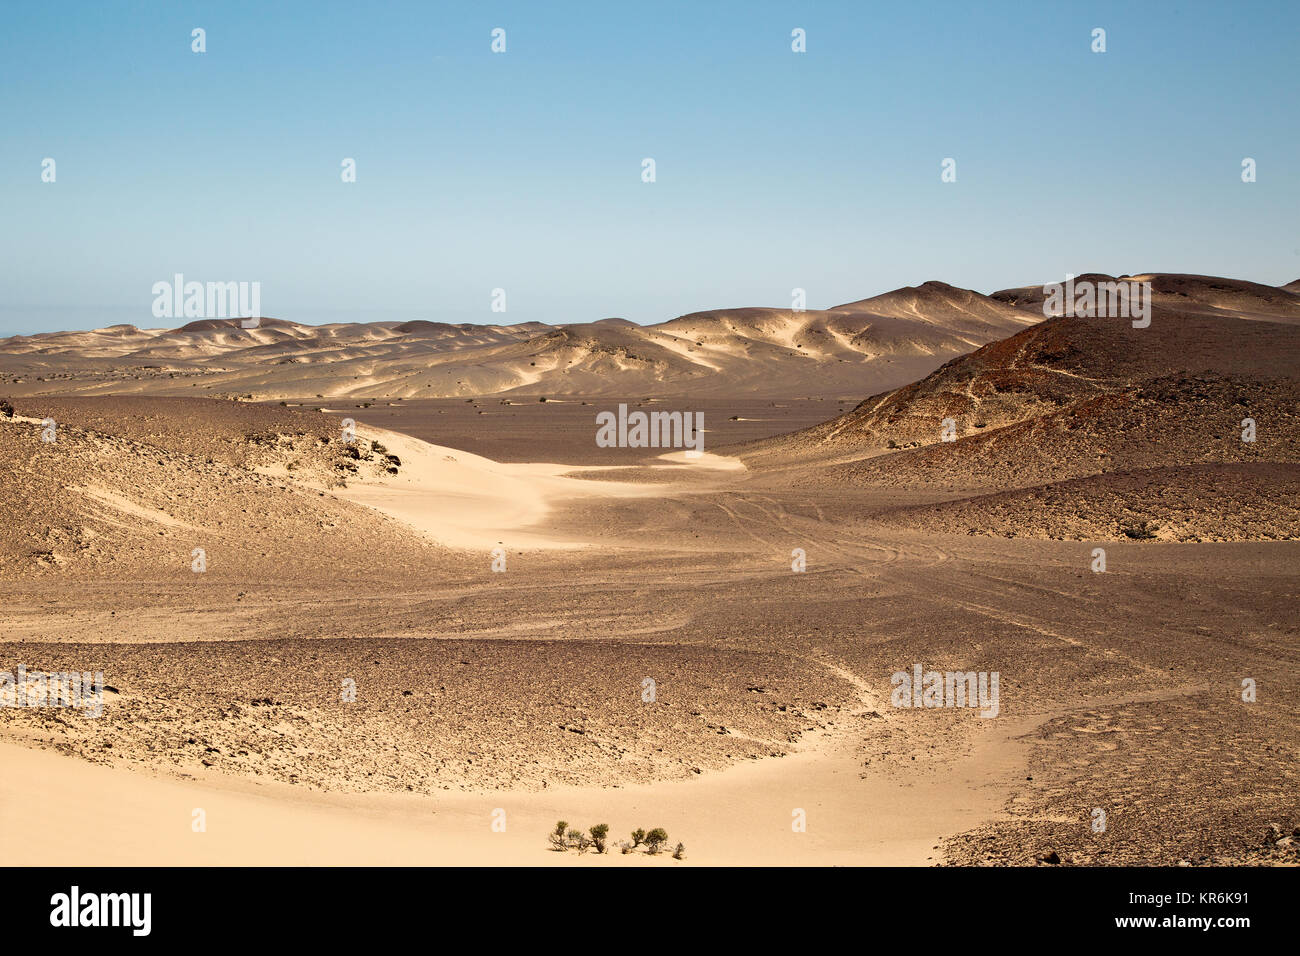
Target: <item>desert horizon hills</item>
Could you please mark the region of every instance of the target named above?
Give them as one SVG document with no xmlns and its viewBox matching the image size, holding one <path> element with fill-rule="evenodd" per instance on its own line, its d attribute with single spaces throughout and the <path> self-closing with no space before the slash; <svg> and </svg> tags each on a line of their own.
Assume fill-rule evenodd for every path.
<svg viewBox="0 0 1300 956">
<path fill-rule="evenodd" d="M 236 330 L 228 323 L 166 334 L 52 333 L 0 342 L 0 651 L 10 666 L 105 671 L 105 717 L 0 707 L 0 822 L 59 836 L 28 855 L 43 862 L 339 862 L 656 863 L 642 854 L 579 857 L 544 847 L 554 821 L 664 827 L 701 863 L 1262 864 L 1300 862 L 1300 694 L 1296 569 L 1300 553 L 1300 296 L 1295 289 L 1203 276 L 1152 274 L 1150 326 L 1119 318 L 1043 317 L 1041 286 L 982 295 L 933 282 L 823 311 L 745 310 L 699 313 L 642 329 L 611 321 L 510 334 L 404 323 Z M 694 462 L 662 449 L 599 449 L 593 416 L 623 400 L 635 407 L 705 411 L 706 455 Z M 1001 674 L 999 714 L 896 706 L 890 677 L 916 667 Z M 192 806 L 219 808 L 220 838 L 195 841 L 188 825 Z M 506 834 L 490 829 L 497 807 L 511 818 Z M 343 680 L 355 681 L 356 702 L 339 701 Z M 792 810 L 807 813 L 807 831 L 791 831 Z"/>
<path fill-rule="evenodd" d="M 1002 290 L 988 295 L 932 281 L 821 310 L 746 308 L 707 310 L 644 326 L 614 318 L 585 323 L 451 324 L 421 320 L 308 325 L 266 317 L 256 329 L 244 329 L 233 319 L 198 319 L 171 329 L 118 325 L 96 330 L 39 333 L 0 339 L 0 384 L 13 394 L 131 394 L 240 396 L 255 400 L 441 398 L 487 396 L 600 396 L 648 393 L 724 398 L 743 394 L 755 397 L 853 396 L 905 386 L 945 362 L 1042 320 L 1042 286 Z M 1279 288 L 1246 281 L 1181 274 L 1140 274 L 1119 279 L 1151 281 L 1155 306 L 1289 322 L 1300 315 L 1295 281 Z M 1077 280 L 1114 281 L 1115 277 L 1084 273 Z"/>
</svg>

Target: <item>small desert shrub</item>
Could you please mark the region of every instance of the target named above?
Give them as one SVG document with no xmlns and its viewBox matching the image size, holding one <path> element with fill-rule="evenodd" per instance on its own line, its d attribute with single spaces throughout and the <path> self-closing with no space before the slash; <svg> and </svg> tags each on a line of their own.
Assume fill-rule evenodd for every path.
<svg viewBox="0 0 1300 956">
<path fill-rule="evenodd" d="M 666 831 L 662 828 L 654 828 L 645 835 L 645 840 L 647 848 L 647 852 L 653 855 L 659 853 L 668 838 Z"/>
<path fill-rule="evenodd" d="M 371 441 L 372 449 L 375 453 L 384 454 L 387 452 L 386 447 L 377 441 Z"/>
<path fill-rule="evenodd" d="M 892 449 L 896 449 L 899 447 L 896 441 L 892 438 L 887 441 L 887 448 Z"/>
<path fill-rule="evenodd" d="M 591 845 L 591 841 L 586 833 L 575 828 L 569 830 L 567 836 L 568 840 L 568 844 L 576 849 L 581 853 L 585 852 Z"/>
<path fill-rule="evenodd" d="M 549 840 L 553 848 L 559 851 L 563 851 L 567 849 L 567 845 L 565 836 L 568 825 L 566 821 L 559 821 L 549 836 Z"/>
<path fill-rule="evenodd" d="M 565 820 L 558 821 L 547 837 L 552 848 L 561 852 L 574 848 L 581 854 L 592 848 L 601 855 L 609 852 L 609 825 L 604 823 L 592 826 L 585 832 L 576 828 L 571 828 Z M 645 845 L 647 854 L 657 855 L 667 848 L 668 835 L 663 828 L 655 828 L 649 831 L 639 828 L 632 831 L 632 841 L 619 841 L 618 846 L 622 854 L 633 853 L 637 846 Z M 672 854 L 674 859 L 684 859 L 686 849 L 684 844 L 678 843 Z"/>
<path fill-rule="evenodd" d="M 1130 539 L 1141 540 L 1154 539 L 1159 526 L 1147 520 L 1136 522 L 1131 522 L 1121 527 L 1122 533 Z"/>
</svg>

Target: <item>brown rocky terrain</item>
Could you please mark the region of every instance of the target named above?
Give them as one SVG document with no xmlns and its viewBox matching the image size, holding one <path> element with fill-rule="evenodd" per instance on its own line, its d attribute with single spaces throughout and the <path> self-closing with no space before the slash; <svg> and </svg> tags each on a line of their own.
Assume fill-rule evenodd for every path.
<svg viewBox="0 0 1300 956">
<path fill-rule="evenodd" d="M 0 669 L 103 670 L 107 687 L 103 718 L 58 708 L 0 708 L 0 820 L 8 831 L 45 833 L 40 854 L 76 861 L 366 862 L 384 820 L 381 862 L 552 862 L 542 838 L 555 819 L 609 820 L 617 830 L 662 822 L 703 863 L 912 863 L 1081 865 L 1292 864 L 1300 819 L 1297 602 L 1296 328 L 1270 293 L 1187 280 L 1188 308 L 1157 306 L 1149 329 L 1092 319 L 1053 319 L 1024 328 L 823 423 L 779 435 L 824 407 L 712 403 L 747 470 L 725 459 L 688 467 L 631 449 L 592 450 L 593 404 L 381 403 L 350 402 L 333 412 L 174 395 L 67 396 L 13 391 L 0 426 Z M 892 674 L 914 667 L 1000 674 L 998 718 L 964 708 L 892 707 Z M 946 302 L 935 323 L 973 337 L 1000 306 L 931 284 L 872 303 L 874 330 Z M 456 446 L 489 431 L 515 448 L 502 465 Z M 471 546 L 442 541 L 463 514 L 492 534 Z M 209 806 L 220 840 L 192 841 L 188 813 Z M 750 336 L 777 335 L 763 315 L 747 318 Z M 488 830 L 494 808 L 510 813 L 509 835 Z M 342 441 L 343 410 L 358 420 L 358 442 Z M 1106 544 L 1106 573 L 1091 570 L 1094 543 Z M 791 832 L 792 807 L 808 812 L 808 832 Z M 939 441 L 941 418 L 957 421 L 957 441 Z M 1241 418 L 1256 419 L 1256 441 L 1241 442 Z M 492 571 L 492 545 L 508 553 L 508 569 Z M 192 549 L 206 549 L 207 570 L 192 571 Z M 41 441 L 44 419 L 57 423 L 57 441 Z M 1228 295 L 1251 315 L 1227 315 Z M 219 326 L 185 334 L 233 335 Z"/>
<path fill-rule="evenodd" d="M 239 575 L 282 576 L 288 571 L 309 577 L 320 552 L 332 551 L 358 573 L 382 574 L 395 563 L 418 564 L 428 559 L 431 547 L 381 515 L 341 504 L 313 487 L 335 485 L 364 472 L 375 474 L 393 466 L 364 442 L 343 443 L 339 418 L 237 402 L 200 399 L 78 398 L 15 400 L 13 417 L 0 417 L 0 484 L 12 506 L 0 531 L 0 578 L 58 570 L 60 579 L 146 574 L 175 581 L 192 580 L 192 549 L 205 549 L 212 579 L 229 579 L 234 568 Z M 46 419 L 55 422 L 54 442 L 42 441 Z"/>
<path fill-rule="evenodd" d="M 1131 470 L 1054 482 L 1034 487 L 976 496 L 945 503 L 892 508 L 881 519 L 894 526 L 944 532 L 1099 541 L 1123 539 L 1185 541 L 1300 540 L 1300 464 L 1258 463 L 1191 465 Z"/>
<path fill-rule="evenodd" d="M 950 497 L 980 491 L 985 497 L 898 512 L 887 520 L 969 533 L 1112 538 L 1147 520 L 1179 539 L 1240 540 L 1294 536 L 1295 468 L 1300 459 L 1300 325 L 1300 298 L 1284 290 L 1201 277 L 1158 277 L 1151 327 L 1134 329 L 1127 320 L 1074 317 L 1053 318 L 949 363 L 912 385 L 868 398 L 846 414 L 790 435 L 732 446 L 753 469 L 784 471 L 795 485 L 927 488 Z M 1223 313 L 1231 302 L 1254 308 L 1249 317 Z M 1186 305 L 1178 298 L 1204 293 L 1209 301 Z M 942 441 L 945 420 L 951 419 L 955 441 Z M 1254 422 L 1252 440 L 1244 440 L 1248 419 Z"/>
</svg>

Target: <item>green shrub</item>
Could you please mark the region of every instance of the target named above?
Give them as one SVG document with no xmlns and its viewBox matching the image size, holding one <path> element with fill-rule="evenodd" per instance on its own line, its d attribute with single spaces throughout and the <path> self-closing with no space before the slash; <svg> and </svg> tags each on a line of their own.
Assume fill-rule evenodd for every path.
<svg viewBox="0 0 1300 956">
<path fill-rule="evenodd" d="M 566 821 L 558 821 L 554 829 L 549 835 L 549 841 L 554 849 L 559 851 L 563 851 L 567 849 L 567 845 L 565 836 L 568 825 Z"/>
<path fill-rule="evenodd" d="M 668 836 L 666 832 L 663 828 L 654 828 L 645 835 L 645 840 L 647 847 L 647 852 L 651 854 L 657 854 L 662 849 L 663 845 L 667 842 Z"/>
<path fill-rule="evenodd" d="M 590 828 L 590 833 L 596 852 L 602 854 L 606 852 L 609 825 L 603 823 Z"/>
</svg>

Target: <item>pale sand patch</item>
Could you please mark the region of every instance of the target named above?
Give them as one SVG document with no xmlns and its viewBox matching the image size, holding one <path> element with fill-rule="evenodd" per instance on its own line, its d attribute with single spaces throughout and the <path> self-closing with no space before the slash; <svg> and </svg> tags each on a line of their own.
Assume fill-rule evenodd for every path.
<svg viewBox="0 0 1300 956">
<path fill-rule="evenodd" d="M 727 471 L 746 471 L 747 467 L 739 458 L 721 455 L 705 451 L 699 452 L 688 450 L 667 453 L 658 456 L 657 460 L 674 467 L 684 466 L 701 469 L 709 469 Z M 653 464 L 648 467 L 661 467 Z"/>
<path fill-rule="evenodd" d="M 376 441 L 402 460 L 398 474 L 349 481 L 347 488 L 324 489 L 331 495 L 387 513 L 444 546 L 477 550 L 498 546 L 534 549 L 569 549 L 587 546 L 586 540 L 565 534 L 564 529 L 539 527 L 547 516 L 560 501 L 596 498 L 641 498 L 662 495 L 662 488 L 653 484 L 577 479 L 568 475 L 602 468 L 545 463 L 503 463 L 451 448 L 431 444 L 403 434 L 369 426 L 357 426 L 357 441 Z M 744 468 L 737 460 L 708 454 L 686 465 L 724 469 Z"/>
<path fill-rule="evenodd" d="M 163 512 L 134 502 L 129 499 L 97 484 L 81 487 L 71 487 L 67 490 L 79 493 L 97 502 L 121 512 L 143 520 L 173 528 L 190 531 L 203 531 Z"/>
<path fill-rule="evenodd" d="M 554 787 L 540 792 L 450 793 L 438 796 L 320 794 L 285 785 L 223 777 L 181 780 L 97 765 L 7 742 L 0 744 L 0 829 L 29 835 L 7 848 L 9 865 L 822 865 L 831 864 L 926 865 L 942 838 L 994 819 L 1025 764 L 1025 748 L 1018 738 L 1041 719 L 991 722 L 967 755 L 859 777 L 862 769 L 847 750 L 805 752 L 745 764 L 694 779 L 615 788 Z M 556 853 L 546 847 L 546 835 L 560 818 L 584 828 L 602 821 L 611 824 L 611 855 Z M 687 861 L 620 853 L 614 845 L 634 828 L 657 826 L 687 845 Z M 207 832 L 194 833 L 191 825 L 194 808 L 206 811 Z M 807 832 L 792 831 L 794 809 L 806 812 Z M 493 811 L 505 810 L 506 832 L 492 832 Z"/>
</svg>

